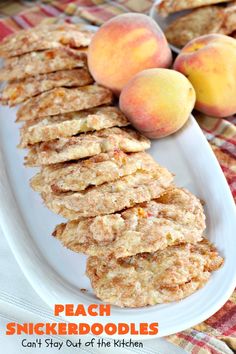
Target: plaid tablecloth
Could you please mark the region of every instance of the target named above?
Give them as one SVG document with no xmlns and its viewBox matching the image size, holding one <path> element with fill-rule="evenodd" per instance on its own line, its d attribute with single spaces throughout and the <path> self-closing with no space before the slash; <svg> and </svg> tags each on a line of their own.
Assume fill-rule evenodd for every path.
<svg viewBox="0 0 236 354">
<path fill-rule="evenodd" d="M 104 0 L 49 0 L 45 1 L 0 1 L 0 40 L 6 36 L 22 28 L 32 27 L 43 21 L 49 23 L 64 19 L 69 22 L 84 22 L 92 24 L 99 25 L 114 16 L 126 12 L 137 12 L 148 13 L 153 3 L 151 0 L 120 0 L 116 1 Z M 227 302 L 217 313 L 207 320 L 195 327 L 168 337 L 168 340 L 184 349 L 188 352 L 194 354 L 212 354 L 233 353 L 236 349 L 236 290 Z M 217 157 L 229 184 L 235 200 L 236 200 L 236 116 L 225 119 L 215 119 L 199 114 L 197 118 L 198 122 Z"/>
</svg>

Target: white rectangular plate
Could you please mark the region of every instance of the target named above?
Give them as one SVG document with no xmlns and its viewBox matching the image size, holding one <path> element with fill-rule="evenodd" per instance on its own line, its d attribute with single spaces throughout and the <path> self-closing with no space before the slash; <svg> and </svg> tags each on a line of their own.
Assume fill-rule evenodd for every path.
<svg viewBox="0 0 236 354">
<path fill-rule="evenodd" d="M 172 136 L 152 143 L 151 153 L 158 162 L 166 167 L 176 175 L 175 181 L 177 185 L 185 187 L 205 201 L 205 206 L 207 218 L 207 237 L 214 243 L 225 260 L 224 266 L 218 271 L 214 273 L 206 286 L 193 295 L 180 302 L 138 309 L 121 309 L 114 306 L 112 309 L 112 322 L 131 322 L 140 323 L 144 320 L 150 323 L 158 321 L 160 328 L 158 336 L 168 335 L 190 327 L 206 319 L 218 310 L 228 299 L 236 284 L 236 270 L 235 266 L 236 252 L 236 242 L 235 234 L 236 226 L 234 202 L 226 181 L 217 161 L 195 120 L 192 116 L 182 130 Z M 40 198 L 29 186 L 29 178 L 35 174 L 36 169 L 25 168 L 22 163 L 25 152 L 15 148 L 19 141 L 19 127 L 14 123 L 16 110 L 5 107 L 0 107 L 0 140 L 1 144 L 0 179 L 0 224 L 15 256 L 25 275 L 33 287 L 46 303 L 52 307 L 56 303 L 82 303 L 86 304 L 99 302 L 95 297 L 85 274 L 85 256 L 74 253 L 62 247 L 57 240 L 50 236 L 56 224 L 64 220 L 44 207 Z M 104 317 L 96 320 L 106 324 L 111 318 Z M 81 288 L 89 289 L 86 293 L 80 292 Z M 87 321 L 92 323 L 95 319 L 87 317 Z M 74 321 L 73 316 L 70 320 Z"/>
</svg>

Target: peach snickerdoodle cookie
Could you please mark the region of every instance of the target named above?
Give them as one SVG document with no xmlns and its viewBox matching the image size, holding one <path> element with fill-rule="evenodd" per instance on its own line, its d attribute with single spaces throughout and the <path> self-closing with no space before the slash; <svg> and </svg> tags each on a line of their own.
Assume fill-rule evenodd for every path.
<svg viewBox="0 0 236 354">
<path fill-rule="evenodd" d="M 116 259 L 114 258 L 107 259 L 94 256 L 89 257 L 87 263 L 87 274 L 91 282 L 94 291 L 97 297 L 103 301 L 122 307 L 138 307 L 178 301 L 192 294 L 205 285 L 209 279 L 212 272 L 220 268 L 223 263 L 223 259 L 219 255 L 215 247 L 205 239 L 196 244 L 187 243 L 168 247 L 166 249 L 152 253 L 142 253 L 129 257 Z"/>
<path fill-rule="evenodd" d="M 203 232 L 205 228 L 205 217 L 202 205 L 198 199 L 192 194 L 186 190 L 173 187 L 168 190 L 160 197 L 156 199 L 133 207 L 118 213 L 86 219 L 81 221 L 77 220 L 72 221 L 57 226 L 53 234 L 64 246 L 76 252 L 81 252 L 91 256 L 104 257 L 112 257 L 117 258 L 130 256 L 144 252 L 154 252 L 158 250 L 164 249 L 169 246 L 183 242 L 195 243 L 201 241 Z"/>
</svg>

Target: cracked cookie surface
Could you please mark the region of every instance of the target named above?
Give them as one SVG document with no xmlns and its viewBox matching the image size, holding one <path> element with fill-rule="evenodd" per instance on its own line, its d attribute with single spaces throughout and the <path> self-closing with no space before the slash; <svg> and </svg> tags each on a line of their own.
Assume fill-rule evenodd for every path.
<svg viewBox="0 0 236 354">
<path fill-rule="evenodd" d="M 87 265 L 87 274 L 91 282 L 94 291 L 97 297 L 103 301 L 112 304 L 122 307 L 139 307 L 175 301 L 178 301 L 190 295 L 205 285 L 209 279 L 212 272 L 216 270 L 223 264 L 223 260 L 219 255 L 214 246 L 205 239 L 196 244 L 183 244 L 169 247 L 164 250 L 153 253 L 143 253 L 130 257 L 116 259 L 112 258 L 108 260 L 94 256 L 88 258 Z"/>
<path fill-rule="evenodd" d="M 26 147 L 39 142 L 53 140 L 59 138 L 64 138 L 73 136 L 82 133 L 101 130 L 113 127 L 124 127 L 129 125 L 129 121 L 117 107 L 106 106 L 108 107 L 101 107 L 58 115 L 41 118 L 25 122 L 25 125 L 20 129 L 21 141 L 19 147 L 25 148 Z"/>
<path fill-rule="evenodd" d="M 158 168 L 148 172 L 142 171 L 138 171 L 134 174 L 123 177 L 118 180 L 95 187 L 91 187 L 81 192 L 55 193 L 43 193 L 41 194 L 47 207 L 54 212 L 70 220 L 78 219 L 95 216 L 109 214 L 134 206 L 135 204 L 144 202 L 160 196 L 172 182 L 173 178 L 172 174 L 165 169 Z"/>
<path fill-rule="evenodd" d="M 165 192 L 161 197 L 151 201 L 136 206 L 119 213 L 91 218 L 80 221 L 71 221 L 66 224 L 61 224 L 57 226 L 53 234 L 64 246 L 76 252 L 82 252 L 88 255 L 103 257 L 112 257 L 117 258 L 129 256 L 144 252 L 154 252 L 174 244 L 185 242 L 195 243 L 201 240 L 205 226 L 205 217 L 202 205 L 198 199 L 192 194 L 186 190 L 173 187 Z"/>
<path fill-rule="evenodd" d="M 37 166 L 46 165 L 80 159 L 116 150 L 120 150 L 126 152 L 138 152 L 146 150 L 150 147 L 150 141 L 145 137 L 133 130 L 125 128 L 121 129 L 115 127 L 94 132 L 68 138 L 62 138 L 53 140 L 48 142 L 44 142 L 33 145 L 29 150 L 29 152 L 25 159 L 25 164 L 29 166 Z"/>
</svg>

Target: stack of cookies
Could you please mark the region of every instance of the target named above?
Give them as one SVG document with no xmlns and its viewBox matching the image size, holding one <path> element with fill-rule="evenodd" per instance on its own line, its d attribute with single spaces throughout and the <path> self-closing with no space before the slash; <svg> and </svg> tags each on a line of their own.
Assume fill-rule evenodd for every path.
<svg viewBox="0 0 236 354">
<path fill-rule="evenodd" d="M 164 30 L 169 43 L 179 48 L 181 48 L 187 44 L 190 40 L 206 34 L 218 33 L 235 37 L 236 25 L 236 1 L 224 0 L 194 0 L 190 1 L 182 0 L 162 0 L 157 5 L 157 13 L 165 17 L 176 12 L 187 10 L 193 10 L 178 17 Z"/>
<path fill-rule="evenodd" d="M 17 116 L 17 121 L 22 122 L 20 148 L 28 148 L 25 165 L 40 167 L 40 171 L 31 179 L 31 187 L 38 192 L 49 209 L 67 219 L 67 223 L 59 224 L 52 233 L 66 248 L 88 255 L 87 272 L 96 295 L 104 301 L 121 306 L 137 307 L 179 300 L 191 294 L 206 283 L 212 271 L 218 269 L 223 261 L 215 249 L 203 236 L 205 225 L 205 218 L 203 208 L 199 200 L 187 190 L 178 188 L 173 183 L 173 175 L 165 168 L 157 164 L 146 151 L 150 146 L 150 141 L 129 126 L 128 120 L 114 103 L 112 92 L 94 83 L 87 66 L 86 53 L 92 34 L 75 25 L 66 24 L 62 25 L 40 26 L 6 38 L 0 46 L 0 55 L 5 58 L 5 63 L 0 72 L 0 80 L 8 81 L 1 94 L 1 102 L 11 106 L 21 103 Z"/>
</svg>

